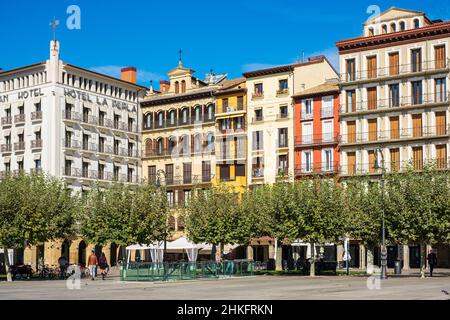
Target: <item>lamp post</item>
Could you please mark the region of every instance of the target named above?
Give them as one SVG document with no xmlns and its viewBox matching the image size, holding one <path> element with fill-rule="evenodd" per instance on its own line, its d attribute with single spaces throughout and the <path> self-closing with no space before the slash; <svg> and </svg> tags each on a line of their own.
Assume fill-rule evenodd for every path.
<svg viewBox="0 0 450 320">
<path fill-rule="evenodd" d="M 382 233 L 381 238 L 382 236 L 381 255 L 381 272 L 380 279 L 387 279 L 387 252 L 385 242 L 385 204 L 384 200 L 385 188 L 385 163 L 384 156 L 382 151 L 379 147 L 376 151 L 376 156 L 374 168 L 382 170 L 381 182 L 382 190 L 381 200 L 382 204 Z M 381 168 L 378 161 L 378 153 L 382 154 L 381 155 Z"/>
<path fill-rule="evenodd" d="M 161 187 L 161 180 L 160 178 L 161 174 L 164 178 L 164 179 L 166 178 L 166 174 L 164 170 L 160 169 L 161 170 L 158 170 L 156 175 L 157 175 L 156 185 L 159 191 Z M 167 220 L 166 223 L 164 234 L 164 241 L 163 258 L 163 262 L 166 255 L 167 245 L 167 231 L 168 229 Z"/>
</svg>

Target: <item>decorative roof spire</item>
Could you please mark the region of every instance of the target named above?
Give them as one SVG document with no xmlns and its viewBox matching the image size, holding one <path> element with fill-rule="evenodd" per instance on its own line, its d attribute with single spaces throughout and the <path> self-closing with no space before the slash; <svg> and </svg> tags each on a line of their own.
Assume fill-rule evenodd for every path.
<svg viewBox="0 0 450 320">
<path fill-rule="evenodd" d="M 60 23 L 58 19 L 57 21 L 55 16 L 54 19 L 50 22 L 50 26 L 53 30 L 53 41 L 56 41 L 56 31 Z"/>
<path fill-rule="evenodd" d="M 178 64 L 181 69 L 182 65 L 182 51 L 180 48 L 179 53 L 179 63 Z"/>
</svg>

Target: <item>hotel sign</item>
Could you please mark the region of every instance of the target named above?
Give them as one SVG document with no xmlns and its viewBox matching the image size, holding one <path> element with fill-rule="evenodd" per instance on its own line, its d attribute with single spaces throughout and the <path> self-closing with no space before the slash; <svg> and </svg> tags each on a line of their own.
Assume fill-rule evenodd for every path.
<svg viewBox="0 0 450 320">
<path fill-rule="evenodd" d="M 101 106 L 111 107 L 115 108 L 128 110 L 130 112 L 137 112 L 136 106 L 127 104 L 127 103 L 111 99 L 112 103 L 108 105 L 108 99 L 96 96 L 93 96 L 88 93 L 72 89 L 64 88 L 64 94 L 65 96 L 85 102 L 94 103 Z"/>
<path fill-rule="evenodd" d="M 38 89 L 34 89 L 23 91 L 21 91 L 17 93 L 17 100 L 25 100 L 29 98 L 33 98 L 42 96 L 44 95 L 39 87 Z M 0 97 L 0 103 L 4 103 L 9 102 L 9 96 L 7 95 L 3 95 L 1 96 Z"/>
</svg>

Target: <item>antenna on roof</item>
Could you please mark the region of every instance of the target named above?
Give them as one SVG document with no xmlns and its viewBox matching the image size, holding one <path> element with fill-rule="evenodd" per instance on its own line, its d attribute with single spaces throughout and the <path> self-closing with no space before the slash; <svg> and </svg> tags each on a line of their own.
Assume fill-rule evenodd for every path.
<svg viewBox="0 0 450 320">
<path fill-rule="evenodd" d="M 180 48 L 179 53 L 179 67 L 182 67 L 182 51 Z"/>
<path fill-rule="evenodd" d="M 50 26 L 53 30 L 53 41 L 56 41 L 56 31 L 60 23 L 58 19 L 57 21 L 55 16 L 54 19 L 50 22 Z"/>
</svg>

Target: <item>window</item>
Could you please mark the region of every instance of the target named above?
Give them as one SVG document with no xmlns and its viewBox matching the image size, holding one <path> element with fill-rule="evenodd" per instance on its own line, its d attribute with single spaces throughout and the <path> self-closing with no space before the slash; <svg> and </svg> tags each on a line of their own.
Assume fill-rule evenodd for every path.
<svg viewBox="0 0 450 320">
<path fill-rule="evenodd" d="M 238 96 L 237 99 L 237 106 L 238 110 L 243 110 L 244 108 L 244 97 L 242 96 Z"/>
<path fill-rule="evenodd" d="M 101 126 L 105 126 L 105 122 L 106 112 L 100 111 L 99 112 L 99 125 Z M 151 114 L 148 114 L 147 117 L 147 121 L 146 123 L 148 124 L 146 128 L 151 128 Z"/>
<path fill-rule="evenodd" d="M 220 165 L 220 180 L 221 182 L 225 182 L 230 181 L 230 165 Z"/>
<path fill-rule="evenodd" d="M 375 155 L 375 151 L 371 150 L 372 151 L 368 151 L 369 165 L 369 173 L 373 174 L 374 173 L 376 172 L 377 168 L 375 168 L 375 159 L 376 159 Z"/>
<path fill-rule="evenodd" d="M 322 170 L 327 172 L 333 170 L 333 153 L 331 149 L 327 149 L 323 151 L 323 166 Z"/>
<path fill-rule="evenodd" d="M 235 118 L 235 130 L 238 130 L 243 129 L 243 118 L 241 117 L 237 118 Z"/>
<path fill-rule="evenodd" d="M 421 72 L 422 70 L 422 50 L 420 49 L 414 49 L 412 50 L 411 51 L 411 72 Z"/>
<path fill-rule="evenodd" d="M 406 25 L 404 21 L 401 21 L 400 24 L 400 31 L 405 31 L 406 29 Z"/>
<path fill-rule="evenodd" d="M 367 78 L 370 79 L 375 79 L 377 76 L 377 57 L 375 56 L 370 56 L 372 57 L 367 57 Z"/>
<path fill-rule="evenodd" d="M 367 88 L 368 109 L 369 110 L 376 110 L 377 108 L 377 87 L 373 87 L 371 88 Z"/>
<path fill-rule="evenodd" d="M 148 166 L 148 182 L 151 184 L 155 184 L 156 182 L 156 166 Z"/>
<path fill-rule="evenodd" d="M 67 176 L 71 176 L 72 169 L 71 171 L 72 164 L 72 161 L 66 159 L 65 162 L 65 175 Z"/>
<path fill-rule="evenodd" d="M 278 175 L 288 175 L 289 172 L 288 171 L 289 168 L 288 163 L 288 155 L 280 155 L 278 158 Z"/>
<path fill-rule="evenodd" d="M 395 117 L 390 117 L 389 122 L 390 120 L 390 139 L 392 140 L 399 139 L 400 137 L 399 116 Z"/>
<path fill-rule="evenodd" d="M 196 153 L 200 153 L 202 150 L 202 143 L 201 134 L 196 134 L 194 138 L 194 152 Z"/>
<path fill-rule="evenodd" d="M 386 34 L 388 29 L 387 30 L 387 25 L 382 25 L 382 34 Z"/>
<path fill-rule="evenodd" d="M 309 173 L 307 172 L 312 172 L 313 169 L 312 164 L 312 152 L 310 151 L 305 151 L 303 154 L 302 161 L 303 159 L 303 172 Z"/>
<path fill-rule="evenodd" d="M 144 129 L 150 129 L 152 126 L 152 115 L 153 114 L 149 113 L 144 116 Z M 100 112 L 100 118 L 103 118 L 103 120 L 101 120 L 102 124 L 104 122 L 104 112 Z"/>
<path fill-rule="evenodd" d="M 333 133 L 334 129 L 333 131 L 334 124 L 333 126 L 333 120 L 324 120 L 322 123 L 322 138 L 323 142 L 331 142 L 334 140 Z"/>
<path fill-rule="evenodd" d="M 168 191 L 167 194 L 167 202 L 169 207 L 173 207 L 174 205 L 174 192 L 172 191 Z"/>
<path fill-rule="evenodd" d="M 303 104 L 302 111 L 302 119 L 312 119 L 313 115 L 313 100 L 311 99 L 305 99 L 307 100 L 303 100 L 302 106 Z"/>
<path fill-rule="evenodd" d="M 201 108 L 202 107 L 199 106 L 195 107 L 194 112 L 194 116 L 195 122 L 200 122 L 202 121 L 201 116 Z"/>
<path fill-rule="evenodd" d="M 286 79 L 281 79 L 283 80 L 279 80 L 279 91 L 282 92 L 286 91 L 288 88 L 288 80 Z"/>
<path fill-rule="evenodd" d="M 412 104 L 415 105 L 422 104 L 422 81 L 413 81 L 415 82 L 411 82 L 412 92 Z"/>
<path fill-rule="evenodd" d="M 370 36 L 374 36 L 374 30 L 372 27 L 368 29 L 368 35 Z"/>
<path fill-rule="evenodd" d="M 264 158 L 262 157 L 255 157 L 254 159 L 253 157 L 252 168 L 252 176 L 253 178 L 257 178 L 264 177 Z"/>
<path fill-rule="evenodd" d="M 181 113 L 182 113 L 182 124 L 187 124 L 188 122 L 188 108 L 184 108 Z"/>
<path fill-rule="evenodd" d="M 83 150 L 89 150 L 89 135 L 85 134 L 83 134 Z"/>
<path fill-rule="evenodd" d="M 356 141 L 356 122 L 354 121 L 348 121 L 347 124 L 347 143 L 355 143 Z"/>
<path fill-rule="evenodd" d="M 278 136 L 279 148 L 284 148 L 288 147 L 288 129 L 286 128 L 280 128 L 279 131 Z"/>
<path fill-rule="evenodd" d="M 370 119 L 368 120 L 369 134 L 369 141 L 372 142 L 377 141 L 378 132 L 377 127 L 377 120 L 376 118 L 374 119 Z"/>
<path fill-rule="evenodd" d="M 392 171 L 398 172 L 400 168 L 400 153 L 398 148 L 394 148 L 396 149 L 390 149 L 389 154 L 390 152 L 390 156 L 391 170 Z"/>
<path fill-rule="evenodd" d="M 168 185 L 172 185 L 173 183 L 174 175 L 173 164 L 166 164 L 165 166 L 165 170 L 166 184 Z"/>
<path fill-rule="evenodd" d="M 447 167 L 447 145 L 443 144 L 444 145 L 436 145 L 436 156 L 437 168 L 440 169 L 446 169 Z"/>
<path fill-rule="evenodd" d="M 176 124 L 176 112 L 175 110 L 171 110 L 169 113 L 169 125 L 171 126 L 175 126 Z"/>
<path fill-rule="evenodd" d="M 207 107 L 207 117 L 209 121 L 213 120 L 215 115 L 215 108 L 213 104 L 212 104 L 208 106 Z"/>
<path fill-rule="evenodd" d="M 347 174 L 350 175 L 355 175 L 356 173 L 356 153 L 354 152 L 348 152 L 347 155 Z"/>
<path fill-rule="evenodd" d="M 187 81 L 183 80 L 181 82 L 181 92 L 184 93 L 186 92 L 186 82 Z"/>
<path fill-rule="evenodd" d="M 445 45 L 440 45 L 442 46 L 436 46 L 435 49 L 435 68 L 438 69 L 442 69 L 446 67 L 446 50 Z"/>
<path fill-rule="evenodd" d="M 280 118 L 284 118 L 283 119 L 288 117 L 288 107 L 286 106 L 280 106 Z"/>
<path fill-rule="evenodd" d="M 419 19 L 414 19 L 413 24 L 415 29 L 420 28 L 420 23 Z"/>
<path fill-rule="evenodd" d="M 89 176 L 89 163 L 83 161 L 82 164 L 82 175 L 84 178 L 88 178 Z"/>
<path fill-rule="evenodd" d="M 257 132 L 253 132 L 253 151 L 263 150 L 264 145 L 263 142 L 263 131 L 255 131 Z"/>
<path fill-rule="evenodd" d="M 258 96 L 262 96 L 263 94 L 263 84 L 261 83 L 257 84 L 255 84 L 254 89 L 254 95 L 258 97 Z"/>
<path fill-rule="evenodd" d="M 235 173 L 236 177 L 244 177 L 246 176 L 245 171 L 245 164 L 236 164 L 235 167 Z"/>
<path fill-rule="evenodd" d="M 211 162 L 209 161 L 202 161 L 202 182 L 210 182 L 211 180 Z"/>
<path fill-rule="evenodd" d="M 391 30 L 390 28 L 391 32 L 396 32 L 397 31 L 396 24 L 394 23 L 391 24 Z"/>
<path fill-rule="evenodd" d="M 255 112 L 255 121 L 262 121 L 263 119 L 263 110 L 261 109 L 256 109 Z"/>
<path fill-rule="evenodd" d="M 438 136 L 442 136 L 447 134 L 446 117 L 446 111 L 442 111 L 440 112 L 436 112 L 435 114 L 436 134 Z"/>
<path fill-rule="evenodd" d="M 160 111 L 157 116 L 158 121 L 157 125 L 158 123 L 158 128 L 163 128 L 164 124 L 164 112 L 162 111 Z"/>
<path fill-rule="evenodd" d="M 389 56 L 389 75 L 391 76 L 398 75 L 399 73 L 399 53 L 397 52 L 393 53 L 390 53 Z"/>
<path fill-rule="evenodd" d="M 181 138 L 180 136 L 180 144 L 182 149 L 181 150 L 180 154 L 184 155 L 188 155 L 190 150 L 189 147 L 189 136 L 185 135 L 184 134 Z"/>
<path fill-rule="evenodd" d="M 307 122 L 302 124 L 302 143 L 305 144 L 312 144 L 313 142 L 313 126 L 312 122 Z"/>
<path fill-rule="evenodd" d="M 443 102 L 447 101 L 446 90 L 446 78 L 441 78 L 439 79 L 435 79 L 435 102 Z"/>
<path fill-rule="evenodd" d="M 177 80 L 175 83 L 175 93 L 178 94 L 180 90 L 179 86 L 179 82 Z"/>
<path fill-rule="evenodd" d="M 220 127 L 221 129 L 224 133 L 231 129 L 231 120 L 227 118 L 228 119 L 221 119 L 219 123 L 220 123 Z"/>
<path fill-rule="evenodd" d="M 129 132 L 133 132 L 134 130 L 133 131 L 134 127 L 133 129 L 134 125 L 134 119 L 130 117 L 128 117 L 128 123 L 127 121 L 128 127 L 129 128 L 127 128 Z"/>
<path fill-rule="evenodd" d="M 413 166 L 415 170 L 422 170 L 423 168 L 423 149 L 420 145 L 420 147 L 413 147 L 412 152 L 413 150 Z"/>
<path fill-rule="evenodd" d="M 114 115 L 114 127 L 115 129 L 119 129 L 120 115 Z"/>
<path fill-rule="evenodd" d="M 118 181 L 119 180 L 120 168 L 119 166 L 115 165 L 113 167 L 113 177 L 114 181 Z"/>
<path fill-rule="evenodd" d="M 188 184 L 192 183 L 192 163 L 183 163 L 183 182 L 184 184 Z"/>
<path fill-rule="evenodd" d="M 413 137 L 422 137 L 423 135 L 422 118 L 422 114 L 414 114 L 412 115 L 413 127 Z"/>
<path fill-rule="evenodd" d="M 347 113 L 356 112 L 356 91 L 354 90 L 349 90 L 351 91 L 347 91 L 346 97 Z"/>
<path fill-rule="evenodd" d="M 41 161 L 40 159 L 36 159 L 34 162 L 35 164 L 35 168 L 36 170 L 40 170 L 42 168 L 41 165 Z"/>
<path fill-rule="evenodd" d="M 85 107 L 83 107 L 83 122 L 87 123 L 89 120 L 89 109 Z"/>
<path fill-rule="evenodd" d="M 24 162 L 22 161 L 18 161 L 17 163 L 19 172 L 23 172 L 24 168 Z"/>
<path fill-rule="evenodd" d="M 400 84 L 392 84 L 394 85 L 389 85 L 390 105 L 391 109 L 393 107 L 399 107 L 400 105 L 399 85 Z"/>
<path fill-rule="evenodd" d="M 347 73 L 346 71 L 347 77 L 347 81 L 355 81 L 356 76 L 356 72 L 355 65 L 356 67 L 355 59 L 348 59 L 346 63 Z"/>
<path fill-rule="evenodd" d="M 227 112 L 229 111 L 228 108 L 229 107 L 228 103 L 228 101 L 229 103 L 228 98 L 223 98 L 222 101 L 222 110 L 223 112 Z"/>
<path fill-rule="evenodd" d="M 163 138 L 159 138 L 157 141 L 157 155 L 162 155 L 164 151 L 164 142 Z"/>
</svg>

